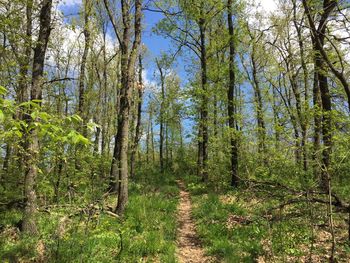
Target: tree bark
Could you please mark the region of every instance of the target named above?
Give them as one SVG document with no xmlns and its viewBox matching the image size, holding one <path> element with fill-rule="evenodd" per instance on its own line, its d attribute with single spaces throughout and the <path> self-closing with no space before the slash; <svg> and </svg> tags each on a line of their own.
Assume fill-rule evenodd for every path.
<svg viewBox="0 0 350 263">
<path fill-rule="evenodd" d="M 143 67 L 142 64 L 142 59 L 140 54 L 139 56 L 139 67 L 137 89 L 138 98 L 137 105 L 137 114 L 136 118 L 137 118 L 136 122 L 135 135 L 132 147 L 130 161 L 131 162 L 130 167 L 130 177 L 134 177 L 135 175 L 135 169 L 136 153 L 141 135 L 141 126 L 142 106 L 143 87 L 142 72 Z"/>
<path fill-rule="evenodd" d="M 266 133 L 264 116 L 263 109 L 263 104 L 261 92 L 260 85 L 257 73 L 257 68 L 255 54 L 255 48 L 253 45 L 253 49 L 251 57 L 252 67 L 253 85 L 255 98 L 257 119 L 258 127 L 258 149 L 259 153 L 264 153 L 266 149 L 265 143 L 266 137 Z"/>
<path fill-rule="evenodd" d="M 323 0 L 323 10 L 317 30 L 313 18 L 310 9 L 306 0 L 303 0 L 303 5 L 310 25 L 315 59 L 315 72 L 317 73 L 318 85 L 320 91 L 322 107 L 322 137 L 324 146 L 322 152 L 321 177 L 320 180 L 320 188 L 329 192 L 329 180 L 330 174 L 329 174 L 332 143 L 332 127 L 331 110 L 332 110 L 330 93 L 328 85 L 328 79 L 326 74 L 327 70 L 327 57 L 321 52 L 324 52 L 324 44 L 326 29 L 326 25 L 331 12 L 334 9 L 336 2 L 331 0 Z"/>
<path fill-rule="evenodd" d="M 121 0 L 123 27 L 123 37 L 121 45 L 122 52 L 121 67 L 121 87 L 120 110 L 118 124 L 118 141 L 116 142 L 119 146 L 118 163 L 120 174 L 118 197 L 116 211 L 119 215 L 123 214 L 128 201 L 128 158 L 129 120 L 130 103 L 132 87 L 134 79 L 134 68 L 141 40 L 141 27 L 142 9 L 141 11 L 142 0 L 136 0 L 135 4 L 134 41 L 130 51 L 128 43 L 130 40 L 130 22 L 131 18 L 129 1 Z"/>
<path fill-rule="evenodd" d="M 91 42 L 89 23 L 91 8 L 91 4 L 90 0 L 85 0 L 84 3 L 84 29 L 83 31 L 85 42 L 83 53 L 80 66 L 79 85 L 78 109 L 78 114 L 82 116 L 83 121 L 83 125 L 82 132 L 83 130 L 83 135 L 86 136 L 87 130 L 85 126 L 86 124 L 86 118 L 84 110 L 85 110 L 85 78 L 86 64 Z"/>
<path fill-rule="evenodd" d="M 302 133 L 301 144 L 303 155 L 303 167 L 304 171 L 308 171 L 308 153 L 306 145 L 307 137 L 307 132 L 309 124 L 308 113 L 309 115 L 309 82 L 308 80 L 309 76 L 307 66 L 305 59 L 304 43 L 303 43 L 301 27 L 298 23 L 297 18 L 297 9 L 296 0 L 293 0 L 293 22 L 297 32 L 298 42 L 300 53 L 300 60 L 303 71 L 304 91 L 304 105 L 303 110 L 304 112 L 300 114 L 301 130 Z"/>
<path fill-rule="evenodd" d="M 203 3 L 201 3 L 202 7 L 201 8 L 201 16 L 198 22 L 200 34 L 200 50 L 201 72 L 201 77 L 202 97 L 200 113 L 201 120 L 200 121 L 200 130 L 202 134 L 201 148 L 202 152 L 201 156 L 202 158 L 202 166 L 200 170 L 200 174 L 204 182 L 208 181 L 208 144 L 209 140 L 208 127 L 208 106 L 207 73 L 207 60 L 206 37 L 206 28 L 204 16 Z"/>
<path fill-rule="evenodd" d="M 161 96 L 160 115 L 160 130 L 159 139 L 160 139 L 159 143 L 160 165 L 160 169 L 161 173 L 164 173 L 164 114 L 165 94 L 165 78 L 163 70 L 161 65 L 159 61 L 157 59 L 156 62 L 160 74 L 161 86 Z"/>
<path fill-rule="evenodd" d="M 227 95 L 228 97 L 228 111 L 230 134 L 230 159 L 231 165 L 230 169 L 231 179 L 231 186 L 236 187 L 239 181 L 238 172 L 238 145 L 235 115 L 235 97 L 234 99 L 235 91 L 235 67 L 234 62 L 235 56 L 234 33 L 233 23 L 232 18 L 233 14 L 232 9 L 232 0 L 228 0 L 227 8 L 228 10 L 228 27 L 230 39 L 229 40 L 229 86 Z"/>
<path fill-rule="evenodd" d="M 33 235 L 38 234 L 38 231 L 36 221 L 37 208 L 36 195 L 36 179 L 38 172 L 37 162 L 39 153 L 39 145 L 38 130 L 34 127 L 28 135 L 28 147 L 26 150 L 27 156 L 26 160 L 25 187 L 25 205 L 23 217 L 23 223 L 22 228 L 25 233 Z M 39 23 L 39 33 L 34 52 L 32 75 L 31 96 L 31 100 L 42 100 L 42 82 L 45 57 L 51 29 L 50 27 L 51 21 L 51 14 L 52 0 L 42 0 L 41 5 Z M 37 120 L 31 119 L 28 120 L 30 125 Z"/>
<path fill-rule="evenodd" d="M 18 104 L 28 101 L 29 97 L 29 83 L 28 73 L 30 66 L 31 57 L 32 49 L 32 37 L 33 23 L 32 19 L 33 7 L 33 0 L 27 0 L 26 7 L 26 38 L 24 42 L 25 47 L 24 48 L 24 55 L 20 58 L 19 65 L 19 72 L 18 89 L 16 92 L 16 99 Z M 19 170 L 22 174 L 25 164 L 25 156 L 19 151 L 17 153 Z M 27 117 L 25 113 L 26 108 L 21 107 L 17 113 L 16 119 L 17 118 L 24 121 Z M 26 150 L 27 144 L 26 137 L 24 140 L 20 142 L 20 147 Z M 12 153 L 11 149 L 6 153 Z"/>
</svg>

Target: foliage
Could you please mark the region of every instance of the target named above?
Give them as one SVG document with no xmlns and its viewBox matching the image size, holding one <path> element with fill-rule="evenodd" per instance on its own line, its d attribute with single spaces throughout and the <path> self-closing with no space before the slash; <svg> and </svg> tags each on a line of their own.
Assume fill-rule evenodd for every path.
<svg viewBox="0 0 350 263">
<path fill-rule="evenodd" d="M 74 205 L 65 205 L 64 201 L 54 206 L 50 206 L 41 212 L 39 224 L 43 235 L 38 239 L 24 236 L 11 226 L 21 217 L 17 210 L 6 211 L 0 223 L 6 230 L 2 232 L 0 255 L 1 260 L 36 260 L 41 257 L 46 261 L 67 262 L 108 262 L 112 259 L 121 262 L 137 262 L 141 261 L 150 262 L 157 260 L 164 262 L 175 262 L 176 217 L 175 216 L 177 201 L 177 188 L 175 184 L 175 179 L 171 174 L 165 177 L 150 170 L 146 173 L 137 173 L 139 179 L 130 184 L 130 201 L 124 217 L 120 218 L 113 217 L 104 212 L 104 207 L 111 205 L 115 202 L 113 198 L 109 197 L 103 200 L 96 200 L 93 205 L 87 200 L 81 200 Z M 43 242 L 43 253 L 37 246 Z"/>
</svg>

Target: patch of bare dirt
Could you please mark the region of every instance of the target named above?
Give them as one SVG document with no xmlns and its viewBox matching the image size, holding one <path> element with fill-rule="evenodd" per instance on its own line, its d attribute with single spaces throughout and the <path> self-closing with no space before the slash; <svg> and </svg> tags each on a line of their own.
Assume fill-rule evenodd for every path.
<svg viewBox="0 0 350 263">
<path fill-rule="evenodd" d="M 191 216 L 192 206 L 189 193 L 185 189 L 183 182 L 179 181 L 178 182 L 180 189 L 180 201 L 178 207 L 178 211 L 177 218 L 178 222 L 177 239 L 177 252 L 176 252 L 179 263 L 204 263 L 215 262 L 212 258 L 206 256 L 202 247 L 199 239 L 197 235 L 196 230 L 195 224 Z"/>
</svg>

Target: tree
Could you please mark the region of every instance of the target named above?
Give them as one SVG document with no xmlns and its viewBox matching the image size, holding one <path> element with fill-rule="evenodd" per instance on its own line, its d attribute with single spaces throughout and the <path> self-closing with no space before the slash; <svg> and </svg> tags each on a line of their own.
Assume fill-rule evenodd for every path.
<svg viewBox="0 0 350 263">
<path fill-rule="evenodd" d="M 118 200 L 116 209 L 115 209 L 118 214 L 123 214 L 128 200 L 128 141 L 130 101 L 132 89 L 134 81 L 135 62 L 138 55 L 141 38 L 141 25 L 142 9 L 141 11 L 142 0 L 135 0 L 134 21 L 134 37 L 132 45 L 130 49 L 131 11 L 131 3 L 127 0 L 121 0 L 123 28 L 123 32 L 121 37 L 116 23 L 108 4 L 107 0 L 104 0 L 105 6 L 113 26 L 114 31 L 121 47 L 121 92 L 119 113 L 118 122 L 118 129 L 116 137 L 115 146 L 116 160 L 114 154 L 114 161 L 111 165 L 118 168 L 114 169 L 117 177 L 115 181 L 118 185 Z"/>
<path fill-rule="evenodd" d="M 320 187 L 323 189 L 329 189 L 329 181 L 330 157 L 332 145 L 332 134 L 331 136 L 332 129 L 331 110 L 332 110 L 330 93 L 328 85 L 328 78 L 326 74 L 326 64 L 325 57 L 321 55 L 324 50 L 326 26 L 327 21 L 330 14 L 335 5 L 335 1 L 331 1 L 325 0 L 323 3 L 323 13 L 320 19 L 319 25 L 317 31 L 311 16 L 311 14 L 306 0 L 303 0 L 303 4 L 312 32 L 312 37 L 313 47 L 315 55 L 315 69 L 317 76 L 315 79 L 318 83 L 318 87 L 320 91 L 322 106 L 322 134 L 324 146 L 325 146 L 322 152 L 322 161 L 321 174 Z"/>
<path fill-rule="evenodd" d="M 38 131 L 35 127 L 34 122 L 39 121 L 31 116 L 28 119 L 28 126 L 31 126 L 32 128 L 28 135 L 28 142 L 26 150 L 27 154 L 26 158 L 25 187 L 24 196 L 25 194 L 25 205 L 23 219 L 23 231 L 29 234 L 34 235 L 38 234 L 38 231 L 36 223 L 36 212 L 37 208 L 35 186 L 36 188 L 36 178 L 38 173 L 38 169 L 37 165 L 38 159 L 39 144 Z M 33 103 L 40 103 L 42 99 L 42 91 L 44 67 L 44 62 L 51 29 L 50 27 L 51 21 L 51 16 L 52 0 L 43 0 L 41 3 L 39 23 L 39 34 L 35 45 L 33 58 L 32 79 L 30 99 Z"/>
<path fill-rule="evenodd" d="M 238 172 L 238 146 L 237 133 L 235 115 L 235 64 L 234 60 L 235 54 L 234 31 L 232 18 L 233 14 L 232 9 L 232 0 L 228 0 L 227 5 L 228 26 L 229 36 L 229 77 L 228 100 L 228 111 L 230 134 L 230 138 L 231 170 L 231 186 L 237 186 L 239 181 Z"/>
<path fill-rule="evenodd" d="M 141 131 L 142 131 L 141 127 L 142 107 L 143 98 L 144 86 L 142 76 L 142 72 L 143 68 L 142 59 L 141 55 L 139 55 L 138 76 L 138 81 L 136 87 L 137 92 L 136 117 L 136 123 L 134 139 L 131 149 L 130 164 L 130 177 L 134 177 L 135 175 L 135 163 L 136 153 L 141 135 Z"/>
<path fill-rule="evenodd" d="M 83 4 L 84 4 L 84 27 L 83 31 L 84 39 L 84 48 L 82 56 L 80 65 L 79 86 L 78 109 L 77 111 L 79 115 L 83 116 L 83 134 L 86 136 L 86 116 L 82 115 L 85 114 L 84 108 L 85 106 L 85 78 L 86 64 L 89 51 L 91 43 L 90 28 L 90 23 L 92 7 L 92 4 L 90 0 L 85 0 Z"/>
</svg>

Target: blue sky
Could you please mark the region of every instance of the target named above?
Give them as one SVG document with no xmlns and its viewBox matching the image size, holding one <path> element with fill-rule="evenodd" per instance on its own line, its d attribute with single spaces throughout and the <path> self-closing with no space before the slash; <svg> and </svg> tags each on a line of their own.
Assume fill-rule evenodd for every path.
<svg viewBox="0 0 350 263">
<path fill-rule="evenodd" d="M 143 29 L 142 42 L 147 46 L 148 52 L 147 56 L 144 58 L 145 74 L 145 79 L 147 83 L 157 84 L 157 79 L 153 77 L 156 70 L 154 60 L 162 52 L 174 52 L 175 46 L 174 48 L 170 40 L 158 35 L 152 33 L 152 28 L 163 18 L 162 14 L 158 12 L 144 11 L 143 24 Z M 185 57 L 178 57 L 174 66 L 177 73 L 180 77 L 183 85 L 187 84 L 189 78 L 193 77 L 192 65 L 187 73 L 186 70 L 186 64 L 193 62 L 188 57 L 184 56 Z M 77 16 L 81 5 L 81 0 L 63 0 L 59 6 L 59 8 L 67 18 L 66 21 L 69 21 L 71 17 Z M 259 1 L 261 4 L 257 9 L 266 13 L 276 10 L 276 5 L 274 0 L 247 0 L 256 5 Z M 193 121 L 187 119 L 182 122 L 185 129 L 185 133 L 192 133 Z M 113 31 L 110 27 L 109 34 L 115 41 L 115 36 Z M 148 104 L 146 99 L 144 107 Z"/>
<path fill-rule="evenodd" d="M 165 52 L 169 53 L 170 50 L 173 49 L 172 44 L 169 40 L 163 37 L 156 34 L 152 33 L 152 28 L 163 18 L 162 14 L 158 12 L 144 11 L 143 24 L 143 30 L 142 41 L 147 47 L 148 51 L 148 57 L 144 59 L 147 61 L 147 77 L 150 81 L 153 77 L 153 72 L 155 69 L 154 60 L 161 52 Z M 67 22 L 73 17 L 78 15 L 79 10 L 81 6 L 81 0 L 63 0 L 59 6 L 60 11 L 62 11 L 65 17 Z M 179 57 L 176 70 L 180 76 L 183 80 L 187 77 L 184 70 L 183 63 L 182 59 Z M 115 38 L 114 31 L 110 28 L 109 34 L 114 40 Z"/>
<path fill-rule="evenodd" d="M 144 59 L 145 72 L 144 73 L 147 82 L 154 85 L 159 81 L 154 77 L 154 73 L 156 69 L 154 61 L 156 57 L 160 55 L 162 51 L 167 53 L 174 52 L 174 48 L 170 40 L 156 34 L 152 33 L 152 28 L 163 18 L 162 14 L 158 12 L 144 11 L 143 24 L 143 28 L 142 43 L 146 46 L 148 50 L 147 55 Z M 65 20 L 67 24 L 73 17 L 77 17 L 81 7 L 81 0 L 64 0 L 59 5 L 59 10 L 63 12 Z M 188 75 L 185 70 L 185 65 L 184 60 L 179 56 L 174 66 L 177 73 L 180 77 L 182 81 L 182 85 L 185 85 L 187 82 Z M 192 133 L 193 124 L 191 120 L 185 119 L 183 123 L 184 130 L 186 134 Z M 110 27 L 108 32 L 115 42 L 115 36 L 113 31 L 111 27 Z M 144 109 L 147 105 L 147 94 L 145 97 Z M 154 128 L 158 129 L 157 126 Z"/>
</svg>

